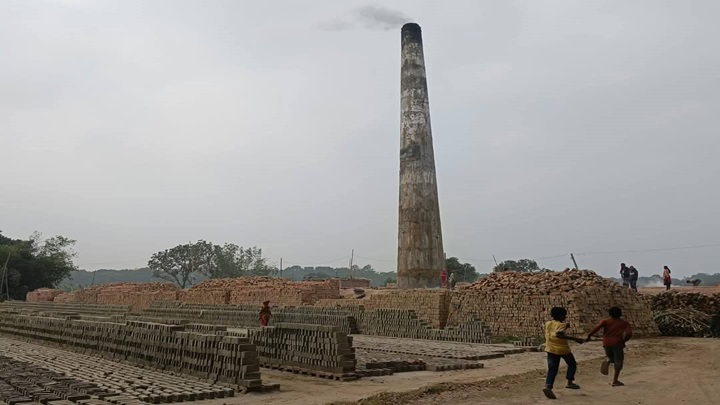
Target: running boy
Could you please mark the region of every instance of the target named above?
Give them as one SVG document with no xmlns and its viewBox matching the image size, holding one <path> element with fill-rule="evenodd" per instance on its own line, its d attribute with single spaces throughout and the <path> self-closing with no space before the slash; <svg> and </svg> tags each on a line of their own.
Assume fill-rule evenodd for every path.
<svg viewBox="0 0 720 405">
<path fill-rule="evenodd" d="M 545 350 L 547 353 L 548 370 L 546 378 L 546 382 L 543 392 L 548 399 L 556 399 L 553 389 L 555 379 L 558 373 L 561 358 L 567 365 L 567 373 L 566 377 L 568 382 L 565 388 L 572 389 L 579 389 L 580 387 L 574 383 L 577 364 L 569 346 L 569 341 L 571 340 L 581 344 L 585 341 L 583 339 L 566 335 L 566 331 L 570 325 L 565 323 L 567 316 L 567 310 L 562 307 L 553 307 L 550 314 L 553 319 L 545 323 L 544 329 L 545 335 Z"/>
<path fill-rule="evenodd" d="M 607 357 L 603 362 L 601 366 L 601 372 L 604 376 L 609 374 L 609 365 L 611 362 L 614 366 L 614 374 L 612 384 L 613 387 L 625 385 L 618 379 L 623 366 L 625 344 L 632 336 L 632 330 L 630 324 L 626 321 L 622 319 L 622 310 L 618 307 L 614 307 L 609 310 L 610 317 L 601 321 L 595 328 L 590 331 L 586 340 L 589 341 L 592 336 L 602 329 L 603 331 L 603 345 Z"/>
</svg>

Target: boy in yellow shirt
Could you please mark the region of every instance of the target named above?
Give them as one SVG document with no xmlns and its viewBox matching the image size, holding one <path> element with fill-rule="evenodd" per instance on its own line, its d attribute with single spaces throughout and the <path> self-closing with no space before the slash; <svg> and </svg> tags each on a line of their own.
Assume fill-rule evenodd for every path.
<svg viewBox="0 0 720 405">
<path fill-rule="evenodd" d="M 583 339 L 566 335 L 566 331 L 569 325 L 565 323 L 567 316 L 567 310 L 562 307 L 553 307 L 550 312 L 552 320 L 545 323 L 544 329 L 545 339 L 545 350 L 547 353 L 548 370 L 546 378 L 546 383 L 543 392 L 548 399 L 556 399 L 553 389 L 554 382 L 559 369 L 561 359 L 565 361 L 567 365 L 567 373 L 566 377 L 568 382 L 565 388 L 572 389 L 579 389 L 580 387 L 574 383 L 577 364 L 569 345 L 570 340 L 574 341 L 581 344 L 585 341 Z"/>
</svg>

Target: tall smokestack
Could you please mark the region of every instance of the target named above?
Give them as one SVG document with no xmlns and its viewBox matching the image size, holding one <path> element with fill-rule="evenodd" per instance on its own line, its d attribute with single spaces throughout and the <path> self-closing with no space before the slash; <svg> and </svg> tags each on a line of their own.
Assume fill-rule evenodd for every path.
<svg viewBox="0 0 720 405">
<path fill-rule="evenodd" d="M 441 285 L 440 274 L 444 266 L 444 257 L 430 117 L 421 28 L 418 24 L 408 23 L 403 26 L 401 32 L 401 135 L 399 204 L 398 271 L 398 288 L 420 288 L 437 287 Z"/>
</svg>

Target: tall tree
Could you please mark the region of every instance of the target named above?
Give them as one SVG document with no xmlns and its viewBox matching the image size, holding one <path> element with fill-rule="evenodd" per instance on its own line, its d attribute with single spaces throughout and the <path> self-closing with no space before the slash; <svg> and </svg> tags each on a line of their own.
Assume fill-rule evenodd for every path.
<svg viewBox="0 0 720 405">
<path fill-rule="evenodd" d="M 472 282 L 476 281 L 478 277 L 478 273 L 475 267 L 468 263 L 461 263 L 457 257 L 451 257 L 446 259 L 446 267 L 448 274 L 455 273 L 456 280 L 459 282 Z"/>
<path fill-rule="evenodd" d="M 185 288 L 191 285 L 193 281 L 193 275 L 199 271 L 204 262 L 199 248 L 194 244 L 183 244 L 172 248 L 153 254 L 148 262 L 148 266 L 153 272 L 153 276 L 164 280 L 176 283 L 181 288 Z"/>
<path fill-rule="evenodd" d="M 508 271 L 521 272 L 531 272 L 540 271 L 541 269 L 538 264 L 534 260 L 528 259 L 521 259 L 517 261 L 511 260 L 507 260 L 500 263 L 493 268 L 494 272 L 504 272 Z"/>
</svg>

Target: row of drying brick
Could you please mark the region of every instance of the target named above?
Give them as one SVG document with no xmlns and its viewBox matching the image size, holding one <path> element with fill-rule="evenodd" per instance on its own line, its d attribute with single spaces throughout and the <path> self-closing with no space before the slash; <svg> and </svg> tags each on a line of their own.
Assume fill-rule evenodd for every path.
<svg viewBox="0 0 720 405">
<path fill-rule="evenodd" d="M 124 324 L 31 316 L 5 312 L 0 314 L 0 332 L 49 344 L 56 344 L 68 349 L 84 353 L 106 356 L 140 365 L 176 372 L 248 388 L 259 388 L 261 384 L 256 348 L 248 340 L 240 337 L 205 334 L 185 331 L 183 325 L 170 325 L 131 321 Z"/>
<path fill-rule="evenodd" d="M 66 400 L 71 400 L 83 405 L 91 405 L 84 401 L 96 401 L 96 405 L 123 404 L 179 402 L 228 397 L 234 395 L 234 389 L 181 377 L 104 359 L 8 339 L 0 339 L 0 349 L 15 362 L 23 362 L 29 370 L 40 370 L 36 373 L 28 374 L 28 370 L 15 374 L 29 376 L 33 382 L 43 382 L 43 387 L 51 388 L 55 394 L 61 393 L 65 386 L 86 396 L 81 397 L 76 393 L 61 396 Z"/>
<path fill-rule="evenodd" d="M 306 324 L 279 324 L 275 327 L 228 332 L 226 326 L 214 324 L 190 323 L 184 320 L 153 322 L 142 320 L 125 319 L 122 324 L 117 322 L 120 315 L 112 315 L 106 318 L 91 316 L 92 320 L 75 319 L 87 317 L 76 315 L 61 319 L 18 314 L 0 313 L 0 323 L 6 316 L 8 320 L 5 325 L 0 325 L 0 331 L 4 331 L 53 342 L 61 339 L 77 350 L 123 359 L 132 359 L 135 363 L 203 378 L 255 388 L 260 382 L 253 382 L 258 363 L 270 367 L 285 367 L 323 374 L 322 376 L 340 379 L 350 379 L 354 377 L 355 362 L 351 338 L 337 327 Z M 252 349 L 252 353 L 243 353 L 245 349 Z M 228 347 L 232 342 L 233 348 Z M 56 336 L 61 331 L 60 337 Z"/>
<path fill-rule="evenodd" d="M 417 315 L 414 310 L 402 309 L 368 309 L 350 300 L 342 300 L 347 306 L 273 308 L 273 316 L 270 323 L 290 321 L 294 322 L 332 325 L 340 327 L 343 332 L 402 338 L 481 343 L 488 343 L 490 339 L 489 328 L 476 317 L 471 317 L 465 322 L 457 327 L 441 329 L 435 328 Z M 257 315 L 257 307 L 248 306 L 186 305 L 179 307 L 166 303 L 159 303 L 142 313 L 154 316 L 164 316 L 179 319 L 201 320 L 207 322 L 248 327 L 258 324 Z"/>
</svg>

